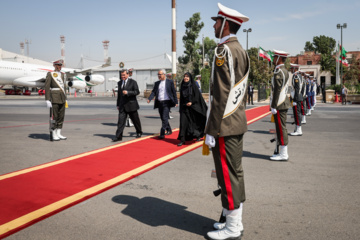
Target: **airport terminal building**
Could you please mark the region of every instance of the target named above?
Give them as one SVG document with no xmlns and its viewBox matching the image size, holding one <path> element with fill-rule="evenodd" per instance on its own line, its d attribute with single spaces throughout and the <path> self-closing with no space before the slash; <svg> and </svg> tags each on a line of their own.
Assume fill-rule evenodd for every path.
<svg viewBox="0 0 360 240">
<path fill-rule="evenodd" d="M 133 69 L 133 74 L 132 78 L 136 80 L 138 84 L 140 92 L 141 96 L 145 90 L 155 82 L 159 79 L 157 75 L 159 69 L 165 69 L 167 72 L 172 70 L 172 61 L 171 56 L 165 53 L 160 55 L 142 60 L 124 62 L 123 69 Z M 99 74 L 105 76 L 105 81 L 103 84 L 92 87 L 92 92 L 112 92 L 116 87 L 119 80 L 120 63 L 112 63 L 112 65 L 108 67 L 101 69 L 96 70 L 93 74 Z"/>
</svg>

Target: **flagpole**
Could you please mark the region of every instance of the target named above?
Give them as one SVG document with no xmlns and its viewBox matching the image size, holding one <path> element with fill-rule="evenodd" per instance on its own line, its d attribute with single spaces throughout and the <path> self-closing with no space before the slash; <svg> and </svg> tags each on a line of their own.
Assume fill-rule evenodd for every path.
<svg viewBox="0 0 360 240">
<path fill-rule="evenodd" d="M 340 55 L 339 44 L 338 42 L 338 48 L 336 52 L 336 84 L 340 84 L 339 71 L 339 59 Z"/>
</svg>

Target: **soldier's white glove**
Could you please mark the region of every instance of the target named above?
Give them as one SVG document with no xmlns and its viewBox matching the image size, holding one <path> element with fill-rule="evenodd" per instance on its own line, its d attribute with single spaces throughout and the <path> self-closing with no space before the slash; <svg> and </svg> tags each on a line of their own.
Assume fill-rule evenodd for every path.
<svg viewBox="0 0 360 240">
<path fill-rule="evenodd" d="M 295 102 L 293 102 L 293 106 L 297 106 L 297 103 Z"/>
<path fill-rule="evenodd" d="M 210 147 L 215 147 L 216 141 L 215 143 L 215 138 L 212 136 L 208 134 L 206 134 L 205 143 L 207 145 Z"/>
<path fill-rule="evenodd" d="M 273 108 L 271 108 L 271 112 L 274 116 L 275 115 L 277 114 L 277 110 Z"/>
<path fill-rule="evenodd" d="M 52 107 L 52 103 L 48 100 L 46 100 L 47 108 L 51 108 Z"/>
</svg>

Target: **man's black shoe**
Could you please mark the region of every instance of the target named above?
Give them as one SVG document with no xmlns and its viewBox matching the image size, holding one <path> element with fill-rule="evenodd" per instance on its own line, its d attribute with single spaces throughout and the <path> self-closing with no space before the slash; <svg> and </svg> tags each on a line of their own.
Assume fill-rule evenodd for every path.
<svg viewBox="0 0 360 240">
<path fill-rule="evenodd" d="M 166 138 L 165 137 L 164 135 L 161 135 L 157 138 L 162 139 Z"/>
<path fill-rule="evenodd" d="M 141 133 L 137 133 L 136 138 L 141 138 L 142 134 Z"/>
<path fill-rule="evenodd" d="M 168 131 L 167 130 L 166 135 L 171 135 L 172 133 L 171 129 L 170 131 Z"/>
<path fill-rule="evenodd" d="M 177 146 L 181 146 L 186 142 L 181 141 L 181 142 L 177 144 Z"/>
<path fill-rule="evenodd" d="M 201 138 L 199 136 L 196 140 L 197 142 L 201 141 Z"/>
<path fill-rule="evenodd" d="M 122 141 L 122 138 L 118 138 L 116 137 L 112 139 L 112 142 Z"/>
</svg>

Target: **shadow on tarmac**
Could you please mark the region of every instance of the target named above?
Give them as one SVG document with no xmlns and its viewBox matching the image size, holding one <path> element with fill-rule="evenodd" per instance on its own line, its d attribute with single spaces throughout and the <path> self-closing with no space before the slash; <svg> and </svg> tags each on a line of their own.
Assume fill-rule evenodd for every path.
<svg viewBox="0 0 360 240">
<path fill-rule="evenodd" d="M 258 154 L 246 151 L 243 151 L 243 157 L 253 158 L 266 160 L 269 161 L 270 161 L 270 155 L 266 155 Z"/>
<path fill-rule="evenodd" d="M 117 125 L 117 123 L 101 123 L 102 125 L 107 126 L 116 127 Z"/>
<path fill-rule="evenodd" d="M 50 139 L 50 134 L 46 134 L 42 133 L 41 134 L 33 133 L 31 135 L 30 133 L 28 137 L 33 139 L 44 140 L 49 141 Z"/>
<path fill-rule="evenodd" d="M 146 118 L 156 119 L 160 119 L 160 116 L 143 116 Z M 170 119 L 169 118 L 169 120 L 170 120 Z"/>
<path fill-rule="evenodd" d="M 107 138 L 111 139 L 114 138 L 115 134 L 94 134 L 94 136 L 103 137 L 103 138 Z"/>
<path fill-rule="evenodd" d="M 141 199 L 133 196 L 125 195 L 118 195 L 112 198 L 112 201 L 119 204 L 123 204 L 128 206 L 121 212 L 124 214 L 140 222 L 154 227 L 167 225 L 168 226 L 179 229 L 196 234 L 204 236 L 207 232 L 212 230 L 213 220 L 185 210 L 187 207 L 152 197 L 145 197 Z"/>
<path fill-rule="evenodd" d="M 259 134 L 272 134 L 274 133 L 269 133 L 269 131 L 257 130 L 248 130 L 248 132 L 251 132 Z"/>
</svg>

